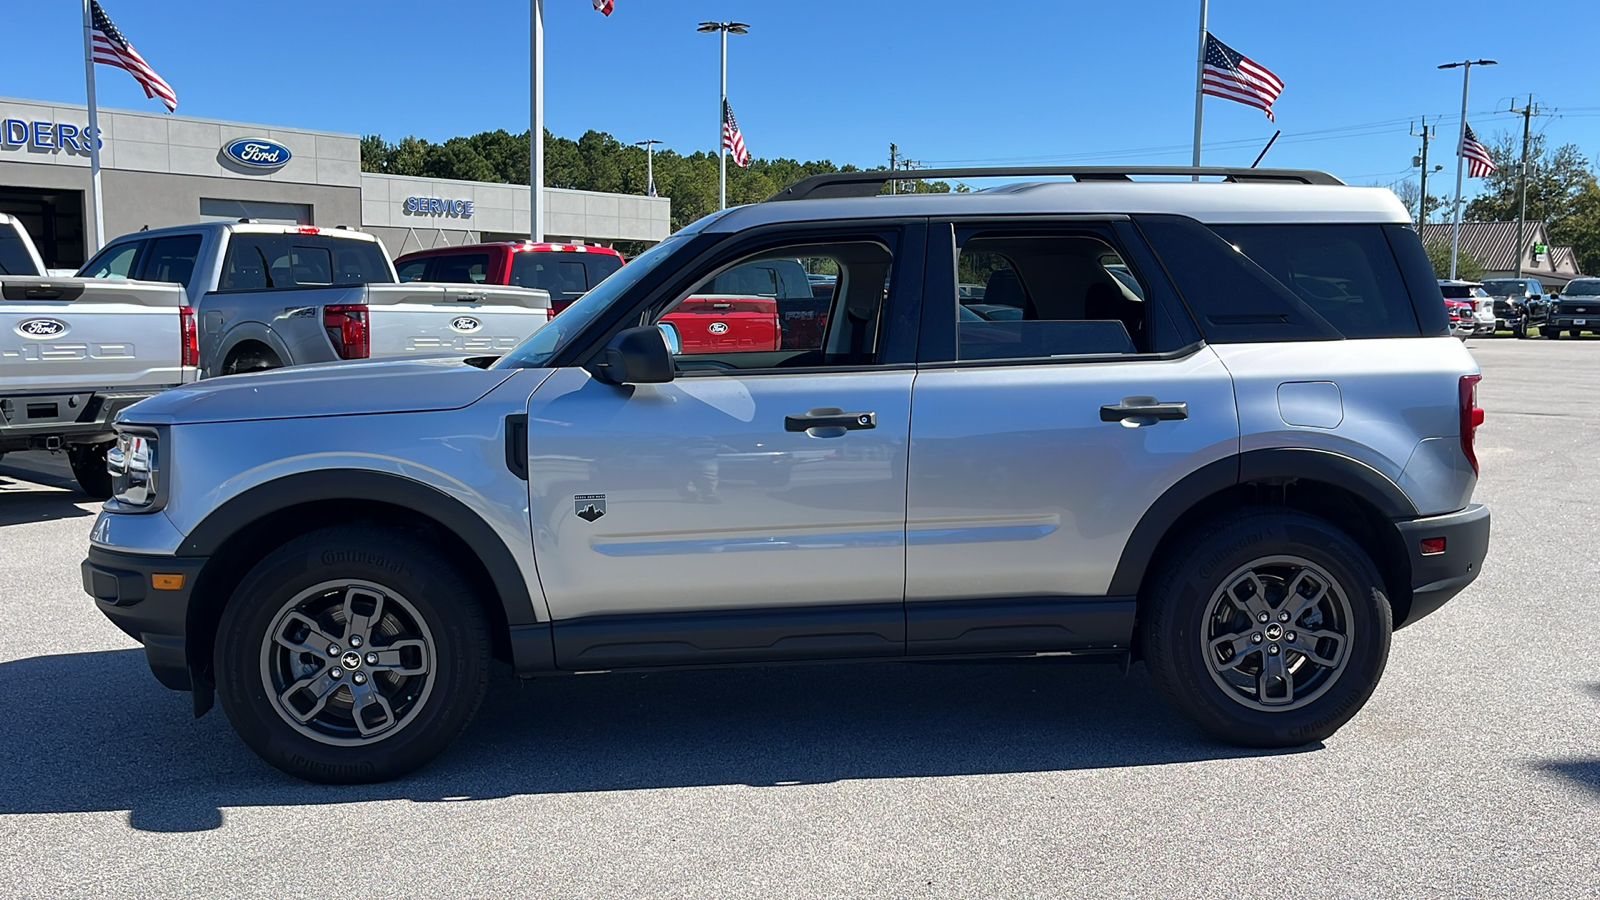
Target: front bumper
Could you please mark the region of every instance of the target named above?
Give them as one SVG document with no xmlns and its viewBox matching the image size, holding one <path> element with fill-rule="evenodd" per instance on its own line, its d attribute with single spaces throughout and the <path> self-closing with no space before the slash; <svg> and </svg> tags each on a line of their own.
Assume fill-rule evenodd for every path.
<svg viewBox="0 0 1600 900">
<path fill-rule="evenodd" d="M 1548 320 L 1548 326 L 1560 329 L 1578 328 L 1600 330 L 1600 313 L 1593 314 L 1552 314 Z"/>
<path fill-rule="evenodd" d="M 162 684 L 175 690 L 193 690 L 194 684 L 187 655 L 186 640 L 189 600 L 200 571 L 207 559 L 121 553 L 92 547 L 81 567 L 84 588 L 104 615 L 122 630 L 142 643 L 152 672 Z M 152 575 L 183 575 L 182 587 L 175 590 L 160 590 L 153 587 Z"/>
<path fill-rule="evenodd" d="M 1410 557 L 1412 589 L 1411 605 L 1403 621 L 1397 622 L 1396 627 L 1410 624 L 1435 611 L 1475 580 L 1486 557 L 1490 538 L 1490 511 L 1482 504 L 1472 504 L 1462 510 L 1448 514 L 1395 522 Z M 1423 555 L 1421 541 L 1434 538 L 1444 538 L 1445 548 L 1441 553 Z"/>
</svg>

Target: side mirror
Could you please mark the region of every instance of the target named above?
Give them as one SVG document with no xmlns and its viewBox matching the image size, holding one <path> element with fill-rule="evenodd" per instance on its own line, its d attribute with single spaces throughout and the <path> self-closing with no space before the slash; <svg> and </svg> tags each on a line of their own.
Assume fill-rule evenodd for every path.
<svg viewBox="0 0 1600 900">
<path fill-rule="evenodd" d="M 585 367 L 594 378 L 612 385 L 660 383 L 673 381 L 675 368 L 664 331 L 654 326 L 642 326 L 623 330 L 614 337 L 595 359 Z"/>
<path fill-rule="evenodd" d="M 681 337 L 676 327 L 673 323 L 663 321 L 658 323 L 656 327 L 660 330 L 671 355 L 676 356 L 682 353 Z"/>
</svg>

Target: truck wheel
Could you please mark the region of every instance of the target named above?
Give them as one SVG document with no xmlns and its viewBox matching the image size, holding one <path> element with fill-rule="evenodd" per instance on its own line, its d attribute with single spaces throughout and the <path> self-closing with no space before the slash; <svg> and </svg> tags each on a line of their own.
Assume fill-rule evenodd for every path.
<svg viewBox="0 0 1600 900">
<path fill-rule="evenodd" d="M 1548 339 L 1558 339 L 1560 335 L 1560 329 L 1552 327 L 1541 327 L 1540 332 L 1542 336 Z"/>
<path fill-rule="evenodd" d="M 1520 320 L 1512 326 L 1512 331 L 1514 338 L 1523 339 L 1530 337 L 1528 327 L 1525 322 Z"/>
<path fill-rule="evenodd" d="M 403 533 L 369 526 L 340 526 L 305 534 L 276 549 L 250 571 L 230 600 L 219 623 L 214 666 L 221 707 L 244 742 L 266 761 L 289 774 L 322 783 L 371 783 L 398 777 L 430 761 L 467 726 L 486 693 L 490 646 L 486 619 L 464 577 L 432 547 Z"/>
<path fill-rule="evenodd" d="M 269 349 L 262 347 L 258 349 L 250 348 L 239 348 L 229 354 L 222 367 L 220 374 L 230 375 L 274 369 L 282 367 L 284 363 Z"/>
<path fill-rule="evenodd" d="M 1326 738 L 1354 716 L 1371 696 L 1386 666 L 1393 617 L 1378 574 L 1367 554 L 1344 533 L 1323 520 L 1289 510 L 1258 508 L 1221 516 L 1197 527 L 1175 543 L 1156 571 L 1141 605 L 1140 633 L 1147 667 L 1155 686 L 1178 708 L 1214 737 L 1237 745 L 1269 748 L 1299 746 Z"/>
<path fill-rule="evenodd" d="M 1571 329 L 1570 328 L 1568 333 L 1570 337 L 1575 338 L 1580 338 L 1582 335 L 1582 329 L 1575 328 Z"/>
<path fill-rule="evenodd" d="M 93 498 L 101 500 L 109 499 L 113 492 L 112 478 L 107 468 L 106 455 L 115 441 L 92 445 L 72 445 L 67 448 L 68 461 L 75 478 L 83 492 Z"/>
</svg>

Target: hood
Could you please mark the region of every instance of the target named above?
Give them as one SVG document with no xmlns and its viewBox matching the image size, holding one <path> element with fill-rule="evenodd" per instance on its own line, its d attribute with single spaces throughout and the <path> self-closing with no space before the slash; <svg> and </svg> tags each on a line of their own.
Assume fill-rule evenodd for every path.
<svg viewBox="0 0 1600 900">
<path fill-rule="evenodd" d="M 450 410 L 471 405 L 514 374 L 516 370 L 486 370 L 464 364 L 459 358 L 361 363 L 330 363 L 222 377 L 174 388 L 130 406 L 119 415 L 118 422 L 154 425 L 168 425 Z"/>
</svg>

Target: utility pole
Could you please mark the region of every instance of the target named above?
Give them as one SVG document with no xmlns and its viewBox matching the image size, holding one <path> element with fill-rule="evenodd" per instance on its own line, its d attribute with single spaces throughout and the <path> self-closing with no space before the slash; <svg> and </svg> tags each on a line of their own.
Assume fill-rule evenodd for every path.
<svg viewBox="0 0 1600 900">
<path fill-rule="evenodd" d="M 1526 214 L 1526 195 L 1528 168 L 1531 117 L 1539 113 L 1533 103 L 1531 92 L 1526 106 L 1520 110 L 1512 106 L 1510 112 L 1523 115 L 1524 123 L 1520 172 L 1519 177 L 1519 206 L 1516 243 L 1517 253 L 1517 262 L 1516 277 L 1521 278 L 1524 273 L 1524 262 L 1526 255 L 1524 248 L 1524 233 Z"/>
<path fill-rule="evenodd" d="M 1426 223 L 1428 196 L 1426 186 L 1429 173 L 1428 164 L 1428 147 L 1433 135 L 1426 124 L 1426 117 L 1422 116 L 1422 132 L 1410 131 L 1411 136 L 1422 138 L 1420 161 L 1420 195 L 1417 221 L 1419 228 Z"/>
<path fill-rule="evenodd" d="M 889 160 L 889 170 L 892 174 L 896 170 L 897 145 L 891 141 L 889 147 L 890 151 Z M 892 176 L 890 180 L 891 195 L 897 194 L 897 186 L 895 181 Z"/>
</svg>

